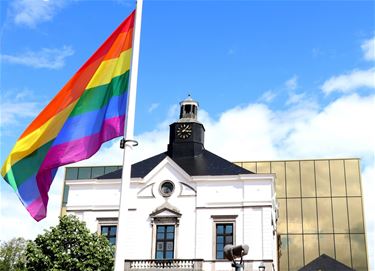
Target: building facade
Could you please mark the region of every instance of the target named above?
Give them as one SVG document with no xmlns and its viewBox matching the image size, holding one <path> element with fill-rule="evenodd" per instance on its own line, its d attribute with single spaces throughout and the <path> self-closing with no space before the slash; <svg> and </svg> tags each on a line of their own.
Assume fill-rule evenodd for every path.
<svg viewBox="0 0 375 271">
<path fill-rule="evenodd" d="M 276 193 L 279 209 L 279 215 L 277 231 L 279 236 L 279 245 L 280 249 L 279 262 L 279 270 L 298 270 L 323 254 L 328 256 L 356 270 L 368 270 L 366 241 L 360 168 L 360 159 L 352 159 L 335 159 L 268 161 L 238 162 L 237 164 L 253 172 L 260 173 L 274 173 L 276 177 Z"/>
<path fill-rule="evenodd" d="M 126 243 L 125 256 L 125 270 L 157 270 L 167 268 L 174 270 L 199 270 L 216 271 L 232 270 L 231 263 L 224 258 L 224 246 L 228 244 L 235 245 L 246 244 L 250 246 L 249 253 L 244 256 L 245 270 L 256 270 L 263 265 L 269 270 L 278 270 L 278 257 L 276 228 L 277 224 L 277 208 L 275 190 L 275 175 L 270 173 L 257 174 L 228 161 L 204 149 L 204 126 L 196 120 L 198 106 L 195 101 L 188 99 L 181 103 L 181 113 L 178 121 L 170 125 L 170 139 L 167 151 L 132 165 L 130 188 L 124 228 L 126 232 L 124 240 L 117 240 Z M 62 214 L 74 214 L 84 221 L 90 230 L 104 235 L 115 245 L 122 169 L 115 167 L 81 167 L 66 169 Z"/>
<path fill-rule="evenodd" d="M 251 252 L 245 257 L 247 270 L 257 270 L 261 262 L 266 262 L 266 270 L 298 270 L 312 266 L 319 266 L 321 260 L 337 261 L 336 265 L 356 270 L 368 270 L 366 241 L 359 159 L 325 159 L 270 161 L 241 161 L 233 164 L 204 150 L 204 127 L 196 120 L 198 104 L 189 100 L 181 105 L 180 120 L 170 125 L 170 141 L 167 152 L 142 161 L 132 166 L 132 205 L 129 209 L 132 222 L 128 227 L 132 237 L 123 241 L 132 244 L 139 244 L 146 249 L 139 248 L 127 253 L 128 265 L 139 259 L 141 264 L 152 265 L 158 257 L 189 260 L 189 264 L 199 266 L 204 270 L 231 270 L 230 264 L 221 259 L 223 241 L 218 246 L 217 240 L 232 240 L 233 244 L 248 243 Z M 114 244 L 116 236 L 121 166 L 101 167 L 72 167 L 66 169 L 61 214 L 75 214 L 87 223 L 90 229 L 104 235 Z M 168 197 L 163 194 L 163 184 L 169 182 L 169 190 L 174 190 Z M 145 233 L 138 237 L 137 231 Z"/>
</svg>

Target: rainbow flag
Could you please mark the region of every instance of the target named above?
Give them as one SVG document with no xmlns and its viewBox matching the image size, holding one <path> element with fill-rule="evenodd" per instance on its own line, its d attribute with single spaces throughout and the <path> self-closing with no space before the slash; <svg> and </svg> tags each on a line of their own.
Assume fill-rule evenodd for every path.
<svg viewBox="0 0 375 271">
<path fill-rule="evenodd" d="M 58 167 L 86 159 L 95 154 L 104 142 L 123 135 L 127 100 L 127 92 L 132 51 L 132 39 L 134 24 L 135 10 L 111 35 L 67 83 L 22 134 L 16 143 L 1 169 L 1 174 L 6 181 L 14 190 L 32 217 L 38 221 L 46 217 L 48 198 L 48 191 L 57 171 Z"/>
</svg>

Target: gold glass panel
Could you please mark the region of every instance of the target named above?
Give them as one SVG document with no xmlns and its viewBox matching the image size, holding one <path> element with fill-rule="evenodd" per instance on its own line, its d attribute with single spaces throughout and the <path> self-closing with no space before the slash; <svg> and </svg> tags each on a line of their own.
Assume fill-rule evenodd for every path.
<svg viewBox="0 0 375 271">
<path fill-rule="evenodd" d="M 333 231 L 332 216 L 331 199 L 329 198 L 317 198 L 318 212 L 318 223 L 319 233 L 332 233 Z"/>
<path fill-rule="evenodd" d="M 257 162 L 257 173 L 271 173 L 270 164 L 270 162 Z"/>
<path fill-rule="evenodd" d="M 303 258 L 302 239 L 302 235 L 289 235 L 288 238 L 289 258 L 289 270 L 299 270 L 300 268 L 304 266 Z"/>
<path fill-rule="evenodd" d="M 288 233 L 302 233 L 302 229 L 301 210 L 301 199 L 287 199 L 287 213 L 288 229 Z"/>
<path fill-rule="evenodd" d="M 349 234 L 336 234 L 334 235 L 335 239 L 336 259 L 337 260 L 340 262 L 341 262 L 350 267 L 352 265 L 351 262 L 350 244 L 349 239 Z"/>
<path fill-rule="evenodd" d="M 254 173 L 256 173 L 256 163 L 254 162 L 243 162 L 242 165 L 242 167 Z"/>
<path fill-rule="evenodd" d="M 358 271 L 363 271 L 368 270 L 367 267 L 367 255 L 366 250 L 365 235 L 363 234 L 351 234 L 350 237 L 351 241 L 352 259 L 353 268 Z"/>
<path fill-rule="evenodd" d="M 279 245 L 280 249 L 279 254 L 279 261 L 280 267 L 279 265 L 280 271 L 288 271 L 288 243 L 287 236 L 285 235 L 281 235 L 279 241 Z"/>
<path fill-rule="evenodd" d="M 362 213 L 363 213 L 361 198 L 357 197 L 353 198 L 349 197 L 347 198 L 348 202 L 349 218 L 350 233 L 364 233 L 364 222 Z"/>
<path fill-rule="evenodd" d="M 344 164 L 343 160 L 331 160 L 330 163 L 331 186 L 332 190 L 332 196 L 346 196 L 345 177 Z"/>
<path fill-rule="evenodd" d="M 303 198 L 302 200 L 302 204 L 303 224 L 303 232 L 306 233 L 317 233 L 317 217 L 316 202 L 316 198 Z"/>
<path fill-rule="evenodd" d="M 318 235 L 316 234 L 306 234 L 308 235 L 304 235 L 304 243 L 305 265 L 306 265 L 319 256 L 318 241 Z"/>
<path fill-rule="evenodd" d="M 301 161 L 300 164 L 301 175 L 302 193 L 302 197 L 315 197 L 316 195 L 315 182 L 314 161 Z"/>
<path fill-rule="evenodd" d="M 291 162 L 286 162 L 286 181 L 287 193 L 287 197 L 300 197 L 300 181 L 299 162 L 297 161 L 289 161 Z"/>
<path fill-rule="evenodd" d="M 277 229 L 278 233 L 282 234 L 285 233 L 285 234 L 287 233 L 286 220 L 287 222 L 286 211 L 286 199 L 278 199 L 279 211 L 278 225 Z"/>
<path fill-rule="evenodd" d="M 317 192 L 317 196 L 319 197 L 330 196 L 330 186 L 329 169 L 329 165 L 327 160 L 318 160 L 320 161 L 315 161 L 316 180 Z"/>
<path fill-rule="evenodd" d="M 347 194 L 349 196 L 361 196 L 361 186 L 360 181 L 359 164 L 359 160 L 345 160 L 345 172 L 346 176 Z"/>
<path fill-rule="evenodd" d="M 346 198 L 332 198 L 333 212 L 333 216 L 334 232 L 337 233 L 347 233 L 349 232 L 348 225 L 348 212 L 347 207 Z"/>
<path fill-rule="evenodd" d="M 333 234 L 320 234 L 319 237 L 319 242 L 320 250 L 319 255 L 322 255 L 323 253 L 333 258 L 335 258 L 334 243 L 334 241 Z"/>
<path fill-rule="evenodd" d="M 285 163 L 283 162 L 272 162 L 271 165 L 271 172 L 275 174 L 276 176 L 276 194 L 277 198 L 281 198 L 286 196 L 285 190 L 286 192 L 285 183 Z"/>
</svg>

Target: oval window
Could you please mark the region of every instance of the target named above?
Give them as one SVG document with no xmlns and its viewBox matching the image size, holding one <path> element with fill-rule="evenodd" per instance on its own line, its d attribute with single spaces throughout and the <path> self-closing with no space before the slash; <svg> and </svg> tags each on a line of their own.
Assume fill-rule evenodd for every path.
<svg viewBox="0 0 375 271">
<path fill-rule="evenodd" d="M 173 193 L 174 189 L 174 184 L 170 181 L 165 181 L 161 184 L 160 188 L 160 192 L 162 196 L 167 197 L 168 197 Z"/>
</svg>

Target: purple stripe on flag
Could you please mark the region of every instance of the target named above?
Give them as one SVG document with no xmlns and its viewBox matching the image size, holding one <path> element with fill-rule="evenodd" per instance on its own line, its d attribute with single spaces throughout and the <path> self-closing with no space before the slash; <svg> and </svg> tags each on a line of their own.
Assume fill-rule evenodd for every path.
<svg viewBox="0 0 375 271">
<path fill-rule="evenodd" d="M 46 216 L 46 203 L 45 205 L 43 201 L 40 197 L 35 200 L 29 205 L 26 208 L 30 214 L 36 221 L 40 221 L 42 219 Z"/>
<path fill-rule="evenodd" d="M 60 166 L 79 161 L 86 159 L 92 156 L 100 147 L 103 143 L 116 137 L 123 135 L 124 127 L 125 115 L 109 119 L 106 119 L 103 124 L 101 131 L 99 133 L 88 136 L 75 140 L 54 146 L 50 148 L 40 169 L 40 172 L 50 169 L 56 168 Z"/>
</svg>

